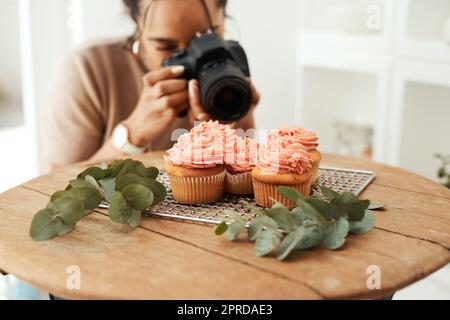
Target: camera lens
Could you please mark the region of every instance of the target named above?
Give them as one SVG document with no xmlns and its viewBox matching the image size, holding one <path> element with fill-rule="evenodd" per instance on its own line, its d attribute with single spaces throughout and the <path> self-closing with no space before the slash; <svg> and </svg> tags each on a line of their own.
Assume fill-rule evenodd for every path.
<svg viewBox="0 0 450 320">
<path fill-rule="evenodd" d="M 252 98 L 252 91 L 249 83 L 240 69 L 231 64 L 224 63 L 207 66 L 200 75 L 200 92 L 202 102 L 208 113 L 212 115 L 215 119 L 223 121 L 235 121 L 244 117 L 250 109 Z"/>
</svg>

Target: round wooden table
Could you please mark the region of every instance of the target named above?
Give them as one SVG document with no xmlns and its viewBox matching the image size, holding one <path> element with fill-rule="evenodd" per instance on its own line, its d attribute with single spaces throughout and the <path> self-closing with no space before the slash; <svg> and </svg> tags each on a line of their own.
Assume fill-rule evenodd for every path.
<svg viewBox="0 0 450 320">
<path fill-rule="evenodd" d="M 350 236 L 345 246 L 336 252 L 320 248 L 295 253 L 283 263 L 274 258 L 257 258 L 253 252 L 253 244 L 243 241 L 232 242 L 214 235 L 212 226 L 153 218 L 144 218 L 140 227 L 135 230 L 110 222 L 105 210 L 98 210 L 82 220 L 73 233 L 50 241 L 36 242 L 30 239 L 28 232 L 33 215 L 47 204 L 52 193 L 65 187 L 83 168 L 85 164 L 68 167 L 54 173 L 37 178 L 0 195 L 0 269 L 42 289 L 61 297 L 75 299 L 93 298 L 132 299 L 301 299 L 380 298 L 423 278 L 450 262 L 450 191 L 427 179 L 403 170 L 363 160 L 337 156 L 327 154 L 322 165 L 375 171 L 377 178 L 363 193 L 363 197 L 386 205 L 386 211 L 375 212 L 377 227 L 366 235 Z M 371 273 L 370 265 L 379 267 L 381 289 L 369 289 L 367 283 Z M 147 165 L 162 165 L 162 153 L 153 153 L 137 158 Z M 80 289 L 69 289 L 68 280 L 76 268 L 80 269 Z"/>
</svg>

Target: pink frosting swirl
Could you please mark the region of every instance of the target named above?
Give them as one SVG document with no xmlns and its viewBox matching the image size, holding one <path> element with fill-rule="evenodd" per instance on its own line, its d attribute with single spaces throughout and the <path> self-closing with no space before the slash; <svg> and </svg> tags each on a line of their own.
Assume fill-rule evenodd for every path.
<svg viewBox="0 0 450 320">
<path fill-rule="evenodd" d="M 259 148 L 259 143 L 255 140 L 248 137 L 242 138 L 238 137 L 234 148 L 231 153 L 232 157 L 227 157 L 226 162 L 227 168 L 230 172 L 235 173 L 243 173 L 251 171 L 255 167 L 257 163 Z"/>
<path fill-rule="evenodd" d="M 305 146 L 300 143 L 291 143 L 293 144 L 281 145 L 271 144 L 267 147 L 261 149 L 259 156 L 258 166 L 271 173 L 291 173 L 302 174 L 312 169 L 312 158 Z"/>
<path fill-rule="evenodd" d="M 165 158 L 169 163 L 190 168 L 210 168 L 223 163 L 227 153 L 234 149 L 236 137 L 235 132 L 229 125 L 223 125 L 216 121 L 210 121 L 208 122 L 203 122 L 199 125 L 193 128 L 190 132 L 185 134 L 180 137 L 175 145 L 166 153 Z"/>
<path fill-rule="evenodd" d="M 316 150 L 319 144 L 319 139 L 316 133 L 308 130 L 301 126 L 289 126 L 287 127 L 281 128 L 270 134 L 268 138 L 268 144 L 270 145 L 275 139 L 276 143 L 281 143 L 282 146 L 286 146 L 295 143 L 300 143 L 306 147 L 308 151 Z"/>
</svg>

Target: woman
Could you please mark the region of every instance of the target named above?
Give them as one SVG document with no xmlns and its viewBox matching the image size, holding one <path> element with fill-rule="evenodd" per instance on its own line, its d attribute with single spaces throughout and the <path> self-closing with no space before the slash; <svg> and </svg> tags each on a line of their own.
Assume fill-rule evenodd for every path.
<svg viewBox="0 0 450 320">
<path fill-rule="evenodd" d="M 43 161 L 46 172 L 61 166 L 85 160 L 100 162 L 104 160 L 138 154 L 148 150 L 166 150 L 172 146 L 171 136 L 173 131 L 180 128 L 189 129 L 193 126 L 195 120 L 207 120 L 211 117 L 204 112 L 199 97 L 198 81 L 194 80 L 188 81 L 181 79 L 184 71 L 182 66 L 160 69 L 161 62 L 178 48 L 186 48 L 198 32 L 203 32 L 209 29 L 211 23 L 218 34 L 223 36 L 227 0 L 123 0 L 137 26 L 135 34 L 127 41 L 123 40 L 88 46 L 70 55 L 59 75 L 43 127 Z M 259 95 L 253 87 L 253 102 L 252 109 L 246 117 L 234 125 L 245 130 L 254 127 L 253 110 L 259 100 Z M 187 107 L 189 111 L 185 117 L 177 116 Z"/>
</svg>

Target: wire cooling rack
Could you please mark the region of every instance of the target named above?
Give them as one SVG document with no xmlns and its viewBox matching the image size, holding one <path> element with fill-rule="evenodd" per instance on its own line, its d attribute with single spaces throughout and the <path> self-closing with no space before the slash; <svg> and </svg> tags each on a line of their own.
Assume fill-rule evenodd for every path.
<svg viewBox="0 0 450 320">
<path fill-rule="evenodd" d="M 254 215 L 241 201 L 242 199 L 255 205 L 253 197 L 249 197 L 235 196 L 227 194 L 220 200 L 212 204 L 208 205 L 201 204 L 197 205 L 185 205 L 177 203 L 173 198 L 169 177 L 165 171 L 161 171 L 158 180 L 166 186 L 168 192 L 166 200 L 145 213 L 145 215 L 178 220 L 213 224 L 217 224 L 223 221 L 229 221 L 230 217 L 225 212 L 228 208 L 242 215 L 245 221 L 251 220 Z M 324 167 L 320 167 L 317 181 L 312 188 L 311 194 L 320 197 L 324 197 L 320 190 L 320 186 L 324 186 L 338 192 L 343 192 L 348 191 L 358 196 L 375 178 L 375 174 L 369 171 Z M 102 208 L 109 208 L 107 203 L 101 205 Z"/>
</svg>

